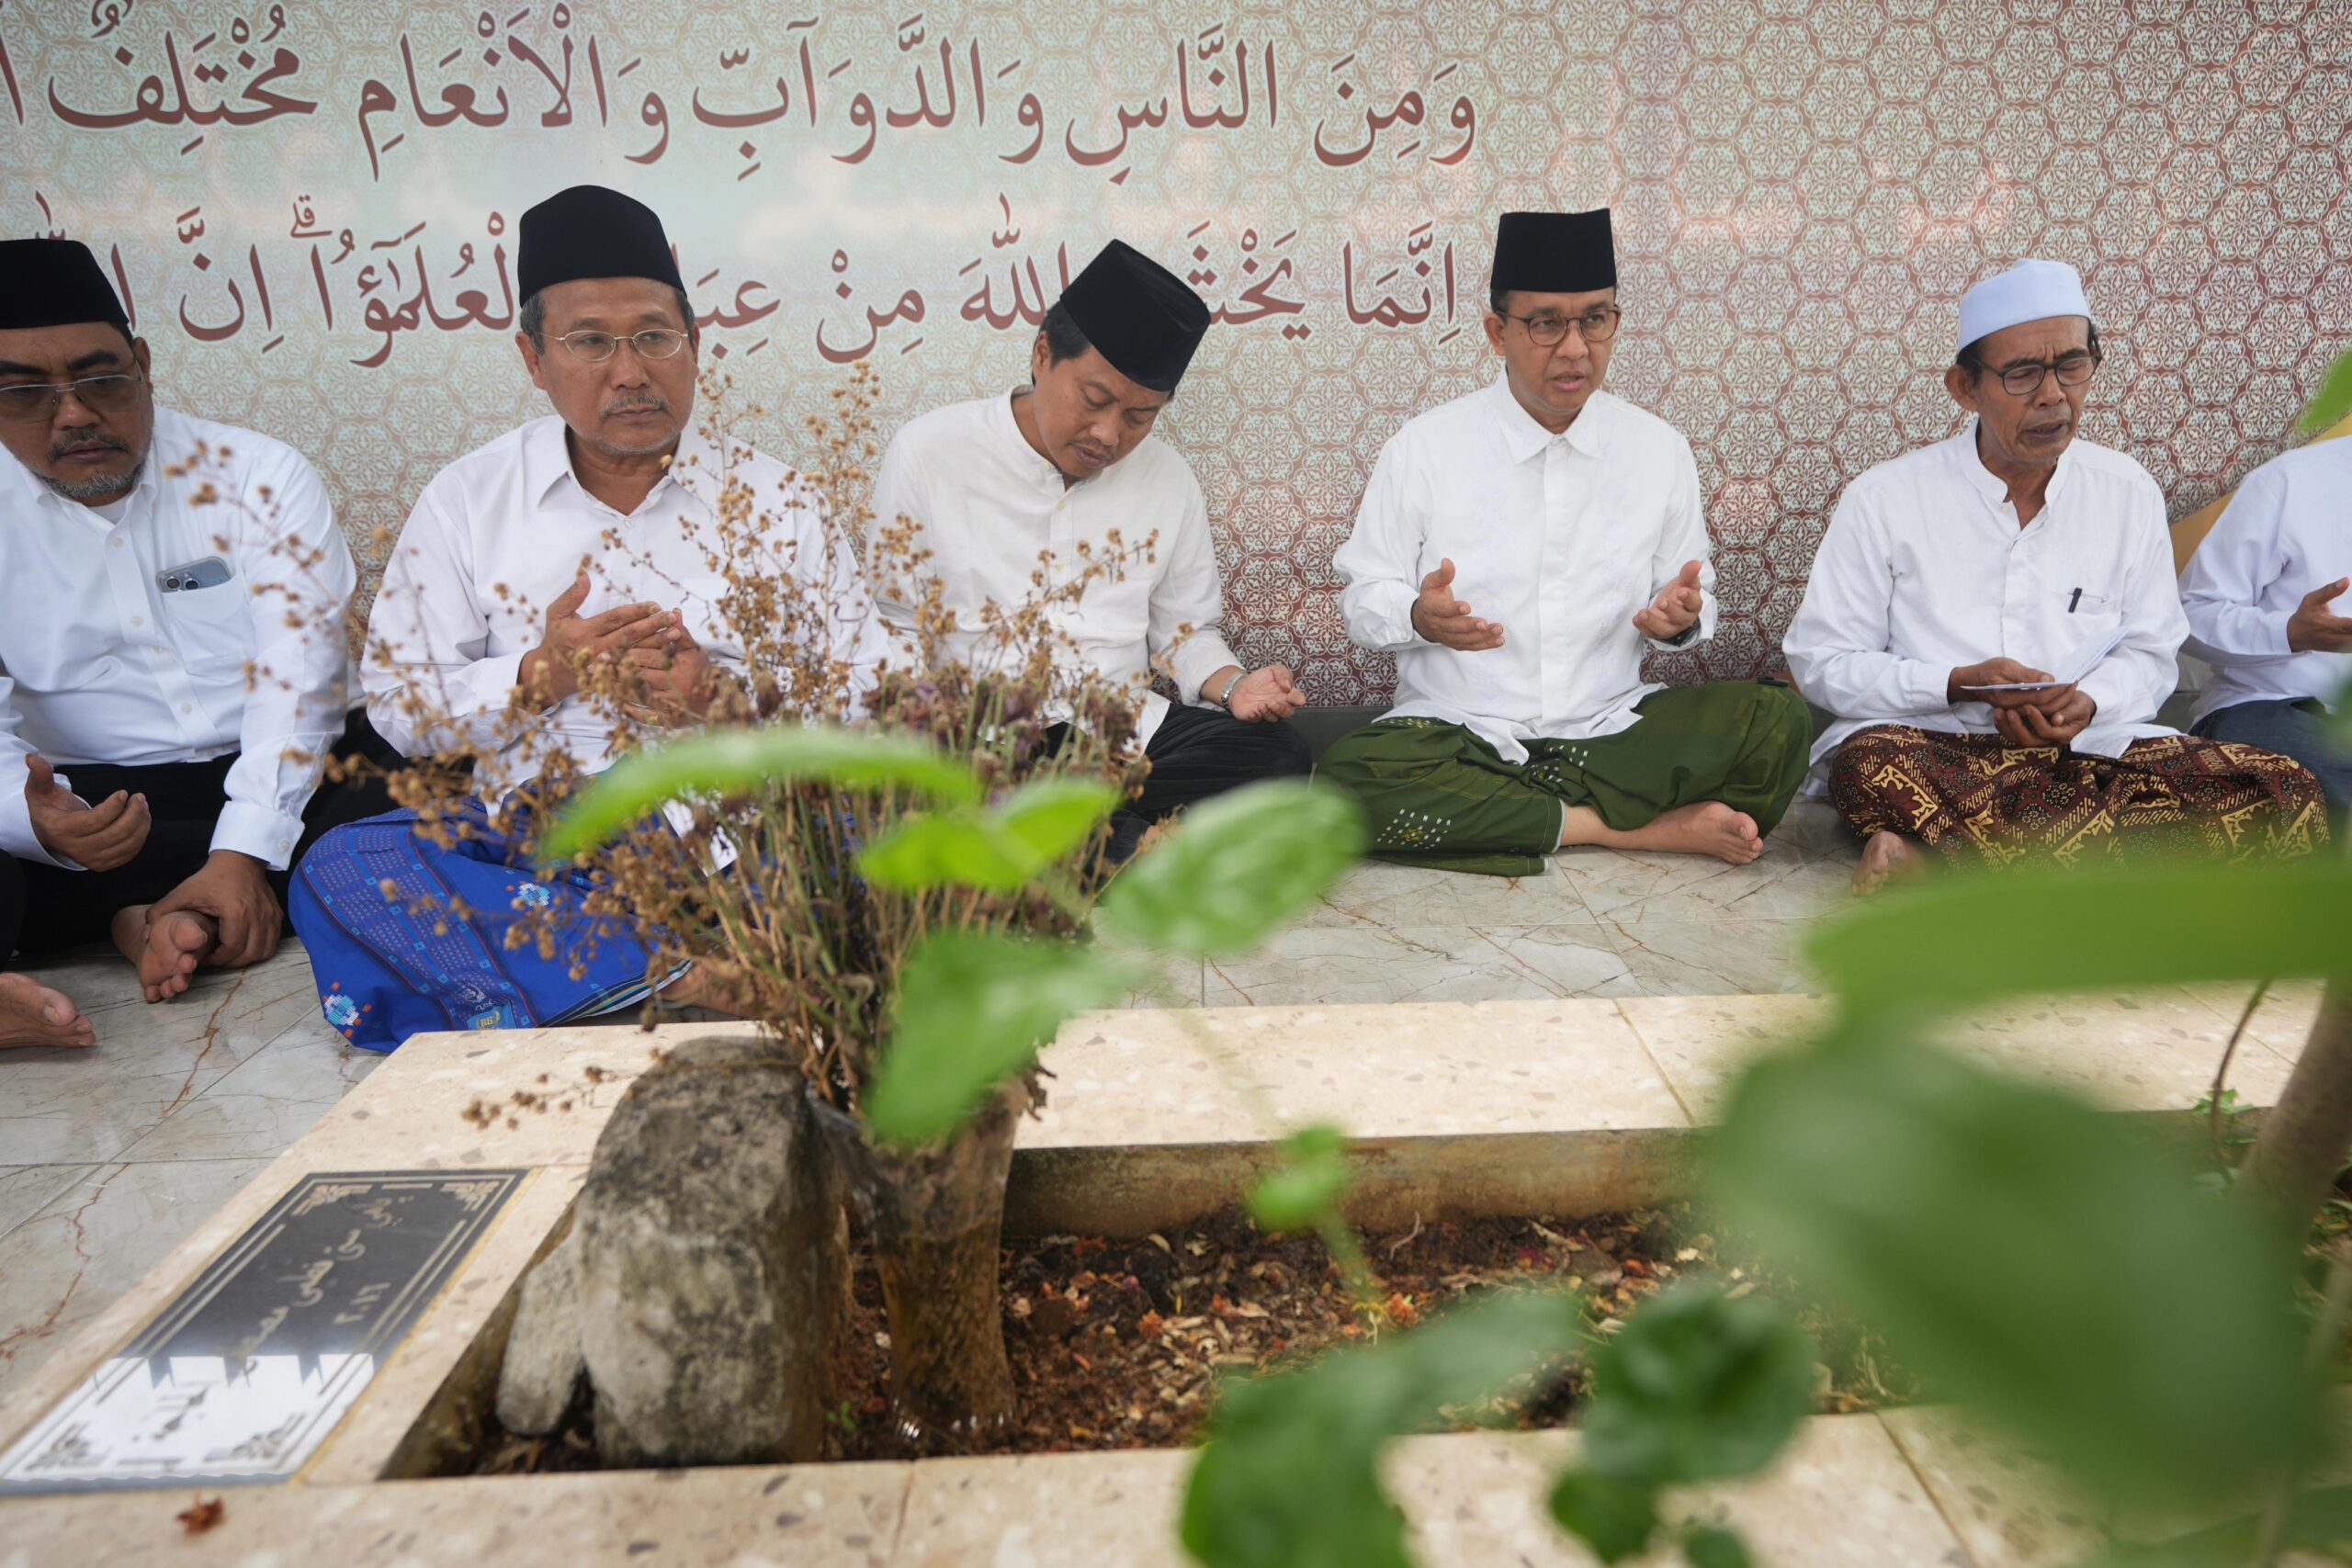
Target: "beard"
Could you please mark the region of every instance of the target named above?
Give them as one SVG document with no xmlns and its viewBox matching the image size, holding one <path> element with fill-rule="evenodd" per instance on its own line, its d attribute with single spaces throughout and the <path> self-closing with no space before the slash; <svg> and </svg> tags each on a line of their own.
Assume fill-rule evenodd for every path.
<svg viewBox="0 0 2352 1568">
<path fill-rule="evenodd" d="M 85 504 L 113 497 L 125 490 L 135 479 L 140 459 L 135 457 L 123 471 L 112 476 L 98 474 L 77 479 L 69 479 L 44 473 L 39 476 L 52 492 L 64 499 Z M 106 444 L 127 455 L 131 454 L 129 445 L 107 438 Z"/>
</svg>

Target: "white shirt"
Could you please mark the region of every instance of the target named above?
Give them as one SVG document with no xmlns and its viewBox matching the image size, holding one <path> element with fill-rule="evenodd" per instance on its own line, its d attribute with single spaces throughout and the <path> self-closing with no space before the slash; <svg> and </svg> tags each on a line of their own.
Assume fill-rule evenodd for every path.
<svg viewBox="0 0 2352 1568">
<path fill-rule="evenodd" d="M 356 580 L 353 561 L 315 469 L 296 451 L 264 435 L 156 408 L 150 450 L 117 517 L 61 497 L 13 457 L 0 459 L 0 849 L 17 857 L 77 869 L 40 845 L 24 795 L 28 751 L 43 755 L 67 782 L 75 763 L 142 765 L 196 762 L 236 752 L 211 844 L 284 869 L 302 829 L 301 817 L 345 723 L 348 657 L 345 616 Z M 230 574 L 218 586 L 163 592 L 160 573 L 217 557 Z M 201 443 L 211 455 L 198 469 L 175 478 L 163 470 L 193 460 Z"/>
<path fill-rule="evenodd" d="M 720 612 L 727 580 L 706 554 L 719 547 L 718 506 L 729 482 L 749 488 L 750 516 L 763 518 L 764 561 L 738 563 L 738 574 L 786 575 L 824 601 L 834 656 L 869 684 L 882 639 L 854 551 L 828 527 L 820 498 L 780 462 L 736 443 L 719 444 L 699 430 L 684 434 L 672 464 L 633 513 L 624 515 L 594 498 L 573 475 L 563 421 L 552 414 L 530 422 L 450 465 L 428 482 L 393 550 L 371 615 L 362 673 L 371 720 L 387 741 L 411 758 L 464 746 L 476 751 L 476 791 L 490 799 L 528 780 L 549 753 L 568 756 L 585 773 L 611 762 L 616 721 L 578 693 L 527 720 L 507 716 L 522 658 L 544 640 L 547 609 L 585 570 L 592 582 L 582 616 L 640 600 L 678 611 L 716 669 L 740 676 L 747 671 L 742 641 Z"/>
<path fill-rule="evenodd" d="M 2188 631 L 2174 584 L 2165 502 L 2153 478 L 2128 456 L 2077 439 L 2064 451 L 2047 485 L 2043 508 L 2021 529 L 2005 482 L 1981 462 L 1973 421 L 1956 436 L 1871 468 L 1847 485 L 1818 550 L 1805 593 L 1782 645 L 1800 691 L 1837 716 L 1812 750 L 1817 765 L 1853 732 L 1892 722 L 1947 732 L 1996 734 L 1989 704 L 1946 701 L 1951 671 L 2001 656 L 2056 673 L 2076 650 L 2121 628 L 2125 637 L 2078 685 L 2098 705 L 2092 722 L 2071 744 L 2075 751 L 2117 758 L 2136 739 L 2175 733 L 2150 721 L 2177 682 L 2177 652 Z"/>
<path fill-rule="evenodd" d="M 2352 651 L 2290 650 L 2286 626 L 2307 592 L 2352 573 L 2352 438 L 2321 442 L 2281 455 L 2249 474 L 2181 573 L 2180 592 L 2190 632 L 2188 650 L 2214 666 L 2214 675 L 2196 707 L 2196 717 L 2246 701 L 2318 698 L 2333 705 L 2352 676 Z M 2345 615 L 2352 595 L 2330 608 Z"/>
<path fill-rule="evenodd" d="M 1389 716 L 1429 716 L 1465 726 L 1513 763 L 1526 761 L 1526 739 L 1583 739 L 1616 733 L 1636 722 L 1635 704 L 1660 686 L 1640 679 L 1645 651 L 1689 647 L 1713 635 L 1718 607 L 1695 465 L 1688 442 L 1663 421 L 1607 392 L 1596 391 L 1566 432 L 1555 435 L 1525 412 L 1501 376 L 1495 383 L 1414 418 L 1383 446 L 1351 536 L 1335 556 L 1348 634 L 1361 647 L 1396 654 L 1398 700 Z M 1409 617 L 1423 578 L 1449 558 L 1454 563 L 1453 596 L 1504 629 L 1502 648 L 1463 652 L 1421 638 Z M 1631 622 L 1692 560 L 1702 561 L 1702 612 L 1694 632 L 1679 644 L 1647 639 Z"/>
<path fill-rule="evenodd" d="M 966 664 L 999 650 L 982 650 L 981 614 L 990 603 L 1010 611 L 1075 578 L 1083 570 L 1082 547 L 1102 559 L 1115 530 L 1130 553 L 1121 580 L 1097 579 L 1074 601 L 1055 604 L 1048 617 L 1089 670 L 1139 694 L 1137 746 L 1148 743 L 1168 709 L 1166 698 L 1145 689 L 1155 667 L 1169 676 L 1188 705 L 1215 705 L 1200 690 L 1207 676 L 1228 665 L 1243 666 L 1220 633 L 1223 603 L 1203 492 L 1183 457 L 1156 436 L 1148 436 L 1103 472 L 1072 484 L 1031 446 L 1015 423 L 1010 396 L 995 396 L 940 408 L 909 422 L 889 443 L 876 477 L 870 542 L 899 516 L 920 525 L 919 547 L 933 552 L 921 572 L 943 587 L 942 604 L 956 620 L 942 651 Z M 882 617 L 910 649 L 914 598 L 924 583 L 888 581 L 869 543 Z"/>
</svg>

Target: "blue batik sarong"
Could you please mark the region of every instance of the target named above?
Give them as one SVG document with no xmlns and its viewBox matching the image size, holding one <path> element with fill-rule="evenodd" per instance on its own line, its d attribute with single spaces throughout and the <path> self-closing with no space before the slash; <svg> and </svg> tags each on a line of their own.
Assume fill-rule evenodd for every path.
<svg viewBox="0 0 2352 1568">
<path fill-rule="evenodd" d="M 532 865 L 511 834 L 496 829 L 481 801 L 470 798 L 438 808 L 447 846 L 416 830 L 417 812 L 403 809 L 333 829 L 320 839 L 295 868 L 288 900 L 290 920 L 308 951 L 326 1021 L 354 1047 L 388 1053 L 415 1032 L 554 1025 L 629 1007 L 684 971 L 683 965 L 649 980 L 650 950 L 624 922 L 588 915 L 581 906 L 597 884 L 593 873 L 571 866 L 546 872 Z M 528 922 L 524 938 L 509 948 L 505 936 L 519 922 Z M 540 931 L 555 937 L 552 957 L 540 956 Z"/>
</svg>

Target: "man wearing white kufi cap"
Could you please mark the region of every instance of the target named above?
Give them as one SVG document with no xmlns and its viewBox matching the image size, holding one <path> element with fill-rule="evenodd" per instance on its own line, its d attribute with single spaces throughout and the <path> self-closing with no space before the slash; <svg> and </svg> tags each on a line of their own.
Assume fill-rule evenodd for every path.
<svg viewBox="0 0 2352 1568">
<path fill-rule="evenodd" d="M 1921 846 L 1956 863 L 1996 869 L 2037 855 L 2071 862 L 2165 850 L 2200 850 L 2232 858 L 2307 852 L 2328 837 L 2319 784 L 2299 763 L 2256 749 L 2190 738 L 2152 722 L 2177 681 L 2176 653 L 2188 633 L 2173 579 L 2164 498 L 2152 478 L 2131 457 L 2075 438 L 2085 398 L 2102 355 L 2078 274 L 2065 264 L 2030 259 L 1973 287 L 1962 300 L 1957 352 L 1944 384 L 1972 421 L 1954 437 L 1871 468 L 1846 487 L 1783 647 L 1802 691 L 1836 718 L 1814 747 L 1815 772 L 1849 825 L 1868 840 L 1854 886 L 1867 893 L 1898 869 L 1926 864 Z"/>
</svg>

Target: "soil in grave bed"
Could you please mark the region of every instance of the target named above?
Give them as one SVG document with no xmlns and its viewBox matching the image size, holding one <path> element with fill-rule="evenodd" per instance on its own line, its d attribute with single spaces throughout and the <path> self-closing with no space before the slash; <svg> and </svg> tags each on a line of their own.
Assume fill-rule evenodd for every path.
<svg viewBox="0 0 2352 1568">
<path fill-rule="evenodd" d="M 1680 1208 L 1570 1221 L 1506 1218 L 1441 1224 L 1363 1238 L 1386 1299 L 1376 1315 L 1358 1308 L 1319 1239 L 1265 1235 L 1237 1211 L 1226 1211 L 1189 1228 L 1136 1241 L 1056 1235 L 1008 1243 L 1000 1253 L 1005 1337 L 1017 1404 L 1013 1424 L 965 1452 L 1001 1454 L 1172 1447 L 1197 1440 L 1221 1377 L 1295 1365 L 1319 1349 L 1410 1325 L 1465 1295 L 1498 1287 L 1579 1288 L 1596 1330 L 1605 1334 L 1645 1296 L 1681 1278 L 1713 1275 L 1736 1291 L 1770 1287 L 1720 1260 L 1714 1237 L 1695 1232 Z M 855 1304 L 837 1386 L 848 1395 L 829 1416 L 828 1460 L 910 1458 L 889 1418 L 888 1357 L 879 1281 L 863 1245 L 853 1247 Z M 1834 1321 L 1808 1318 L 1826 1368 L 1821 1410 L 1837 1414 L 1902 1402 L 1916 1391 L 1867 1338 Z M 594 1438 L 583 1416 L 545 1438 L 492 1433 L 477 1472 L 493 1474 L 596 1468 Z M 1535 1428 L 1566 1424 L 1581 1394 L 1582 1371 L 1574 1367 L 1545 1385 L 1506 1397 L 1487 1425 Z"/>
</svg>

